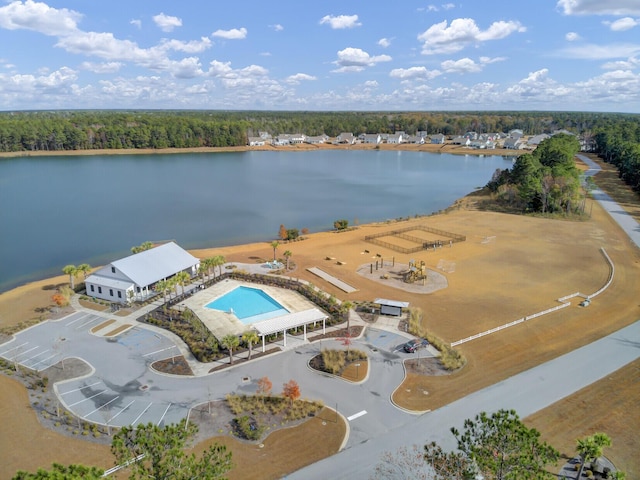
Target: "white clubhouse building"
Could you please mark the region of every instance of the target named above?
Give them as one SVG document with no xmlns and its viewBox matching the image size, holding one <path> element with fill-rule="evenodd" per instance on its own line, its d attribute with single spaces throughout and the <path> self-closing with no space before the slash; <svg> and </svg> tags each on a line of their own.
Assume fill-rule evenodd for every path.
<svg viewBox="0 0 640 480">
<path fill-rule="evenodd" d="M 87 295 L 117 303 L 126 303 L 132 300 L 141 300 L 152 294 L 152 286 L 159 281 L 167 279 L 182 271 L 186 271 L 192 277 L 197 274 L 200 260 L 193 256 L 172 241 L 156 247 L 115 261 L 101 268 L 89 276 L 85 281 Z"/>
</svg>

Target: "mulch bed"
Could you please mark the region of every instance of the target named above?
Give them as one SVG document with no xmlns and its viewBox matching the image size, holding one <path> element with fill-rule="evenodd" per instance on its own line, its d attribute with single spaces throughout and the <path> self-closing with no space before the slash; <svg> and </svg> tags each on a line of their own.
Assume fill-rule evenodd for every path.
<svg viewBox="0 0 640 480">
<path fill-rule="evenodd" d="M 189 364 L 183 356 L 176 356 L 174 357 L 157 361 L 150 366 L 157 371 L 168 374 L 177 375 L 194 376 L 193 372 Z"/>
<path fill-rule="evenodd" d="M 442 364 L 439 358 L 435 357 L 427 357 L 425 358 L 418 358 L 407 360 L 404 363 L 407 373 L 428 376 L 439 376 L 452 374 L 454 371 L 447 370 Z"/>
<path fill-rule="evenodd" d="M 333 338 L 343 338 L 347 336 L 347 330 L 348 329 L 344 328 L 339 330 L 330 331 L 323 335 L 323 334 L 316 335 L 312 337 L 308 336 L 308 340 L 312 342 L 318 340 Z M 356 338 L 360 336 L 364 327 L 362 326 L 351 326 L 349 329 L 349 336 L 352 338 Z"/>
</svg>

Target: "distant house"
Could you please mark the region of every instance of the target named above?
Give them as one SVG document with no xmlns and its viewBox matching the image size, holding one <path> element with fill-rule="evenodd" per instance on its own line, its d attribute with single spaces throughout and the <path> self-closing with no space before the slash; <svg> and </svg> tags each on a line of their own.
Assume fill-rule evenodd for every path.
<svg viewBox="0 0 640 480">
<path fill-rule="evenodd" d="M 354 137 L 353 133 L 347 132 L 342 132 L 341 134 L 336 137 L 336 143 L 341 144 L 353 144 L 356 142 L 356 138 Z"/>
<path fill-rule="evenodd" d="M 524 134 L 522 130 L 518 129 L 513 129 L 509 131 L 508 136 L 510 138 L 519 138 L 523 136 Z"/>
<path fill-rule="evenodd" d="M 527 141 L 527 145 L 530 146 L 536 146 L 546 139 L 550 138 L 551 137 L 547 134 L 541 134 L 530 137 Z"/>
<path fill-rule="evenodd" d="M 86 278 L 85 282 L 87 295 L 117 303 L 126 303 L 131 300 L 141 300 L 154 294 L 152 287 L 159 281 L 169 279 L 179 272 L 185 271 L 192 277 L 197 274 L 200 261 L 172 241 L 154 248 L 115 261 L 101 268 Z"/>
<path fill-rule="evenodd" d="M 249 146 L 253 147 L 254 146 L 263 146 L 265 145 L 265 141 L 263 138 L 259 137 L 249 137 L 248 140 Z"/>
<path fill-rule="evenodd" d="M 406 143 L 415 144 L 421 145 L 425 143 L 425 140 L 424 136 L 420 136 L 416 135 L 417 136 L 410 136 L 406 138 Z"/>
<path fill-rule="evenodd" d="M 521 149 L 525 144 L 524 140 L 523 142 L 519 137 L 517 138 L 509 138 L 505 139 L 503 144 L 503 148 L 508 149 Z"/>
<path fill-rule="evenodd" d="M 392 134 L 387 137 L 387 143 L 392 144 L 399 144 L 403 143 L 404 133 L 405 132 L 397 132 L 393 134 Z"/>
<path fill-rule="evenodd" d="M 443 134 L 439 133 L 431 136 L 431 143 L 434 144 L 444 144 L 445 142 L 445 137 Z"/>
<path fill-rule="evenodd" d="M 374 145 L 380 144 L 382 140 L 380 134 L 365 134 L 363 137 L 363 143 L 368 144 L 376 144 Z"/>
<path fill-rule="evenodd" d="M 468 146 L 472 143 L 471 142 L 470 138 L 466 136 L 458 136 L 453 138 L 452 143 L 455 145 Z"/>
<path fill-rule="evenodd" d="M 305 139 L 305 143 L 312 144 L 323 144 L 328 140 L 328 136 L 324 135 L 320 135 L 318 136 L 307 136 Z"/>
</svg>

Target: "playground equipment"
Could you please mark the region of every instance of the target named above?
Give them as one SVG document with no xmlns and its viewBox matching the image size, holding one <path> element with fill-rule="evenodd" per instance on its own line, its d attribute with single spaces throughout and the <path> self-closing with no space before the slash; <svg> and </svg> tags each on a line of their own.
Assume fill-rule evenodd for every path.
<svg viewBox="0 0 640 480">
<path fill-rule="evenodd" d="M 413 283 L 422 280 L 424 286 L 427 278 L 427 271 L 425 262 L 421 261 L 419 266 L 415 260 L 409 260 L 409 267 L 407 271 L 403 272 L 403 281 L 406 283 Z"/>
</svg>

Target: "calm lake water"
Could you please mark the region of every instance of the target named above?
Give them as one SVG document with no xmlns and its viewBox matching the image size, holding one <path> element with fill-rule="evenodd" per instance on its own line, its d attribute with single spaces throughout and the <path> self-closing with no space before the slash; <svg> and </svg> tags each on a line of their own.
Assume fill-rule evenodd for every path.
<svg viewBox="0 0 640 480">
<path fill-rule="evenodd" d="M 362 223 L 429 213 L 446 208 L 458 198 L 487 183 L 496 168 L 510 168 L 512 160 L 497 156 L 484 157 L 397 151 L 317 151 L 299 152 L 248 152 L 192 154 L 47 157 L 0 159 L 0 292 L 27 282 L 59 274 L 64 265 L 86 263 L 97 266 L 129 254 L 131 246 L 147 241 L 173 239 L 186 249 L 275 240 L 281 223 L 287 228 L 307 228 L 312 232 L 332 229 L 333 221 L 341 218 Z"/>
</svg>

